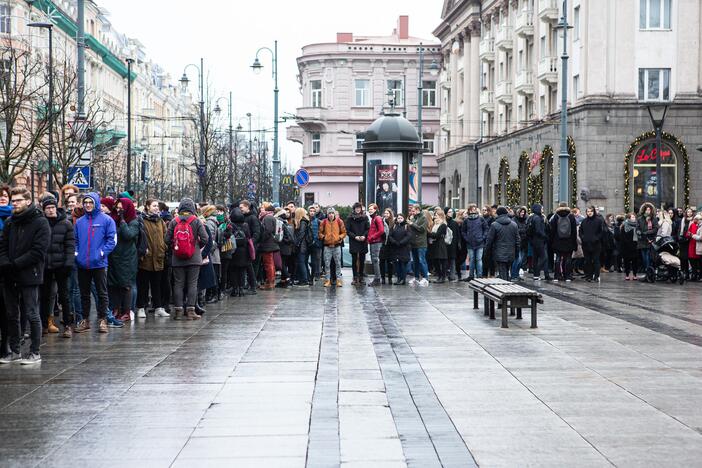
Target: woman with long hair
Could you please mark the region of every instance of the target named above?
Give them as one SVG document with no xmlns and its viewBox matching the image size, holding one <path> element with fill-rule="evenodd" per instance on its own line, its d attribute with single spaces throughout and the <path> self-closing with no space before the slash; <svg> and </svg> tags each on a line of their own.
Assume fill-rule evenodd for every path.
<svg viewBox="0 0 702 468">
<path fill-rule="evenodd" d="M 107 275 L 108 291 L 114 314 L 118 320 L 125 321 L 131 320 L 132 286 L 136 280 L 138 263 L 136 242 L 140 231 L 135 208 L 133 202 L 127 198 L 120 198 L 115 202 L 112 217 L 115 222 L 117 230 L 117 242 L 115 247 L 108 257 L 108 270 Z"/>
<path fill-rule="evenodd" d="M 445 283 L 448 272 L 448 258 L 447 245 L 445 241 L 447 230 L 448 228 L 444 211 L 438 207 L 434 211 L 434 216 L 432 226 L 428 233 L 430 257 L 433 261 L 438 278 L 437 283 Z"/>
<path fill-rule="evenodd" d="M 387 284 L 392 284 L 393 268 L 392 248 L 389 244 L 389 234 L 393 227 L 395 222 L 395 218 L 393 212 L 390 208 L 386 208 L 383 213 L 384 230 L 383 241 L 379 255 L 381 278 L 381 283 L 386 285 L 386 278 L 387 280 Z"/>
<path fill-rule="evenodd" d="M 397 279 L 394 285 L 406 285 L 406 280 L 407 266 L 410 260 L 411 243 L 412 235 L 407 226 L 404 215 L 399 212 L 394 221 L 392 228 L 389 229 L 388 242 L 390 249 L 389 254 L 395 263 L 395 272 Z"/>
<path fill-rule="evenodd" d="M 307 260 L 307 256 L 310 246 L 313 241 L 309 217 L 307 211 L 302 207 L 298 207 L 294 212 L 293 226 L 295 237 L 297 284 L 303 286 L 308 285 L 312 285 L 308 269 Z"/>
</svg>

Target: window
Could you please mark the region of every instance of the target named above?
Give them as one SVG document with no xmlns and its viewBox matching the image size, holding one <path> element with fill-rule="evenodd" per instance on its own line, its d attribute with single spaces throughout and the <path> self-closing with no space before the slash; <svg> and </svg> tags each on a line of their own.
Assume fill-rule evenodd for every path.
<svg viewBox="0 0 702 468">
<path fill-rule="evenodd" d="M 402 80 L 387 80 L 387 91 L 388 97 L 393 103 L 395 107 L 403 107 L 403 84 Z"/>
<path fill-rule="evenodd" d="M 573 26 L 574 26 L 573 33 L 573 40 L 579 40 L 580 38 L 580 6 L 576 6 L 574 9 L 574 13 Z"/>
<path fill-rule="evenodd" d="M 362 149 L 362 145 L 365 139 L 365 134 L 363 133 L 360 133 L 356 134 L 356 148 L 357 150 L 361 150 Z"/>
<path fill-rule="evenodd" d="M 312 107 L 321 107 L 322 99 L 322 93 L 321 80 L 312 80 L 311 83 L 311 103 Z"/>
<path fill-rule="evenodd" d="M 311 154 L 320 154 L 321 146 L 321 136 L 319 133 L 316 133 L 312 134 L 312 147 Z"/>
<path fill-rule="evenodd" d="M 4 33 L 7 34 L 11 33 L 11 7 L 8 5 L 0 5 L 0 33 Z"/>
<path fill-rule="evenodd" d="M 575 101 L 578 97 L 580 93 L 579 79 L 580 81 L 579 75 L 575 75 L 573 78 L 573 101 Z"/>
<path fill-rule="evenodd" d="M 639 81 L 638 85 L 639 91 L 639 100 L 644 101 L 666 101 L 670 100 L 670 69 L 639 69 Z"/>
<path fill-rule="evenodd" d="M 672 0 L 640 0 L 640 29 L 671 29 L 671 6 Z"/>
<path fill-rule="evenodd" d="M 422 100 L 422 105 L 426 107 L 436 107 L 436 81 L 423 81 Z"/>
<path fill-rule="evenodd" d="M 678 169 L 676 153 L 666 141 L 662 142 L 661 161 L 661 174 L 656 174 L 657 147 L 655 139 L 648 139 L 635 151 L 632 165 L 633 173 L 633 201 L 638 207 L 645 202 L 656 202 L 658 187 L 660 182 L 661 196 L 663 204 L 667 206 L 677 206 L 676 188 L 678 187 Z"/>
<path fill-rule="evenodd" d="M 356 79 L 355 82 L 355 106 L 363 107 L 370 106 L 370 80 L 364 79 Z"/>
<path fill-rule="evenodd" d="M 425 133 L 427 134 L 423 134 L 423 149 L 424 149 L 426 153 L 433 154 L 434 152 L 434 134 L 432 133 Z"/>
<path fill-rule="evenodd" d="M 540 55 L 541 57 L 545 57 L 547 54 L 546 42 L 546 38 L 545 36 L 541 36 L 540 41 Z"/>
</svg>

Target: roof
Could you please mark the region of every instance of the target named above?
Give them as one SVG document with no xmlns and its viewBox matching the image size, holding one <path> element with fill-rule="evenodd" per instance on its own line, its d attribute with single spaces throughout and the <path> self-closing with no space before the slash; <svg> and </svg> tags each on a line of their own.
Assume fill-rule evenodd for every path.
<svg viewBox="0 0 702 468">
<path fill-rule="evenodd" d="M 416 129 L 413 124 L 403 117 L 396 113 L 387 113 L 374 121 L 366 130 L 361 152 L 376 151 L 419 151 L 422 146 Z"/>
</svg>

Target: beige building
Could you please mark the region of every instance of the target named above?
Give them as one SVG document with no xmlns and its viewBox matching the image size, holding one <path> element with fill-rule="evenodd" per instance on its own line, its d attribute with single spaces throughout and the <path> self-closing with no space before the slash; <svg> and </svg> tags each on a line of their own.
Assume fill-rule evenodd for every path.
<svg viewBox="0 0 702 468">
<path fill-rule="evenodd" d="M 302 190 L 304 199 L 308 203 L 314 201 L 323 205 L 350 205 L 358 200 L 359 186 L 362 175 L 362 157 L 357 151 L 363 141 L 363 132 L 388 106 L 389 99 L 393 100 L 394 108 L 413 123 L 417 123 L 419 64 L 419 44 L 424 46 L 423 107 L 423 132 L 425 150 L 423 180 L 423 199 L 425 203 L 436 203 L 438 199 L 438 175 L 434 150 L 439 124 L 438 84 L 430 69 L 433 60 L 439 60 L 439 45 L 430 39 L 420 39 L 409 35 L 409 18 L 401 15 L 396 29 L 389 36 L 357 36 L 351 33 L 337 33 L 336 42 L 316 43 L 303 47 L 301 56 L 297 58 L 302 105 L 296 112 L 296 126 L 288 127 L 287 138 L 303 145 L 303 167 L 310 172 L 310 184 Z"/>
<path fill-rule="evenodd" d="M 611 211 L 623 211 L 655 198 L 656 180 L 660 180 L 663 202 L 669 205 L 699 204 L 702 196 L 702 168 L 695 150 L 702 142 L 700 122 L 702 115 L 702 53 L 700 48 L 702 7 L 698 0 L 568 0 L 568 8 L 568 123 L 571 197 L 568 203 L 595 204 Z M 447 0 L 444 4 L 441 24 L 434 32 L 442 41 L 443 60 L 439 164 L 442 197 L 459 207 L 468 202 L 523 204 L 540 201 L 551 209 L 558 191 L 559 115 L 561 104 L 561 73 L 562 35 L 557 27 L 562 14 L 562 0 Z M 655 152 L 647 106 L 654 103 L 668 103 L 660 176 L 655 171 Z M 466 191 L 468 198 L 455 195 Z"/>
</svg>

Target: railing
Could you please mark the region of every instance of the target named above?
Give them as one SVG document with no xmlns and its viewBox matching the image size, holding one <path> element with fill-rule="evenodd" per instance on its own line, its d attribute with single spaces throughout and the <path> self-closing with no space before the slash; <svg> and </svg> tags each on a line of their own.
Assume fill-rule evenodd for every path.
<svg viewBox="0 0 702 468">
<path fill-rule="evenodd" d="M 538 0 L 538 12 L 539 18 L 550 20 L 558 20 L 559 11 L 558 4 L 557 0 Z"/>
<path fill-rule="evenodd" d="M 497 47 L 504 49 L 511 49 L 513 45 L 513 40 L 512 27 L 510 26 L 504 25 L 498 27 L 496 34 L 495 41 Z"/>
<path fill-rule="evenodd" d="M 527 70 L 521 70 L 516 74 L 515 81 L 515 87 L 518 92 L 522 91 L 526 92 L 530 91 L 533 92 L 533 75 L 531 71 Z"/>
<path fill-rule="evenodd" d="M 558 58 L 551 56 L 547 56 L 540 59 L 538 66 L 538 71 L 539 79 L 542 80 L 552 81 L 557 80 L 557 76 L 558 70 L 557 66 L 558 64 Z"/>
<path fill-rule="evenodd" d="M 494 110 L 494 92 L 489 90 L 482 90 L 480 94 L 480 105 L 481 109 L 486 110 Z"/>
<path fill-rule="evenodd" d="M 494 60 L 494 51 L 495 43 L 493 38 L 482 38 L 479 44 L 479 55 L 481 59 L 486 60 Z"/>
<path fill-rule="evenodd" d="M 517 14 L 516 19 L 516 25 L 515 30 L 518 35 L 533 35 L 534 31 L 533 11 L 529 10 L 522 10 Z"/>
<path fill-rule="evenodd" d="M 497 83 L 495 90 L 495 95 L 497 100 L 511 101 L 512 95 L 512 85 L 511 81 L 504 80 L 506 81 L 501 81 Z"/>
</svg>

